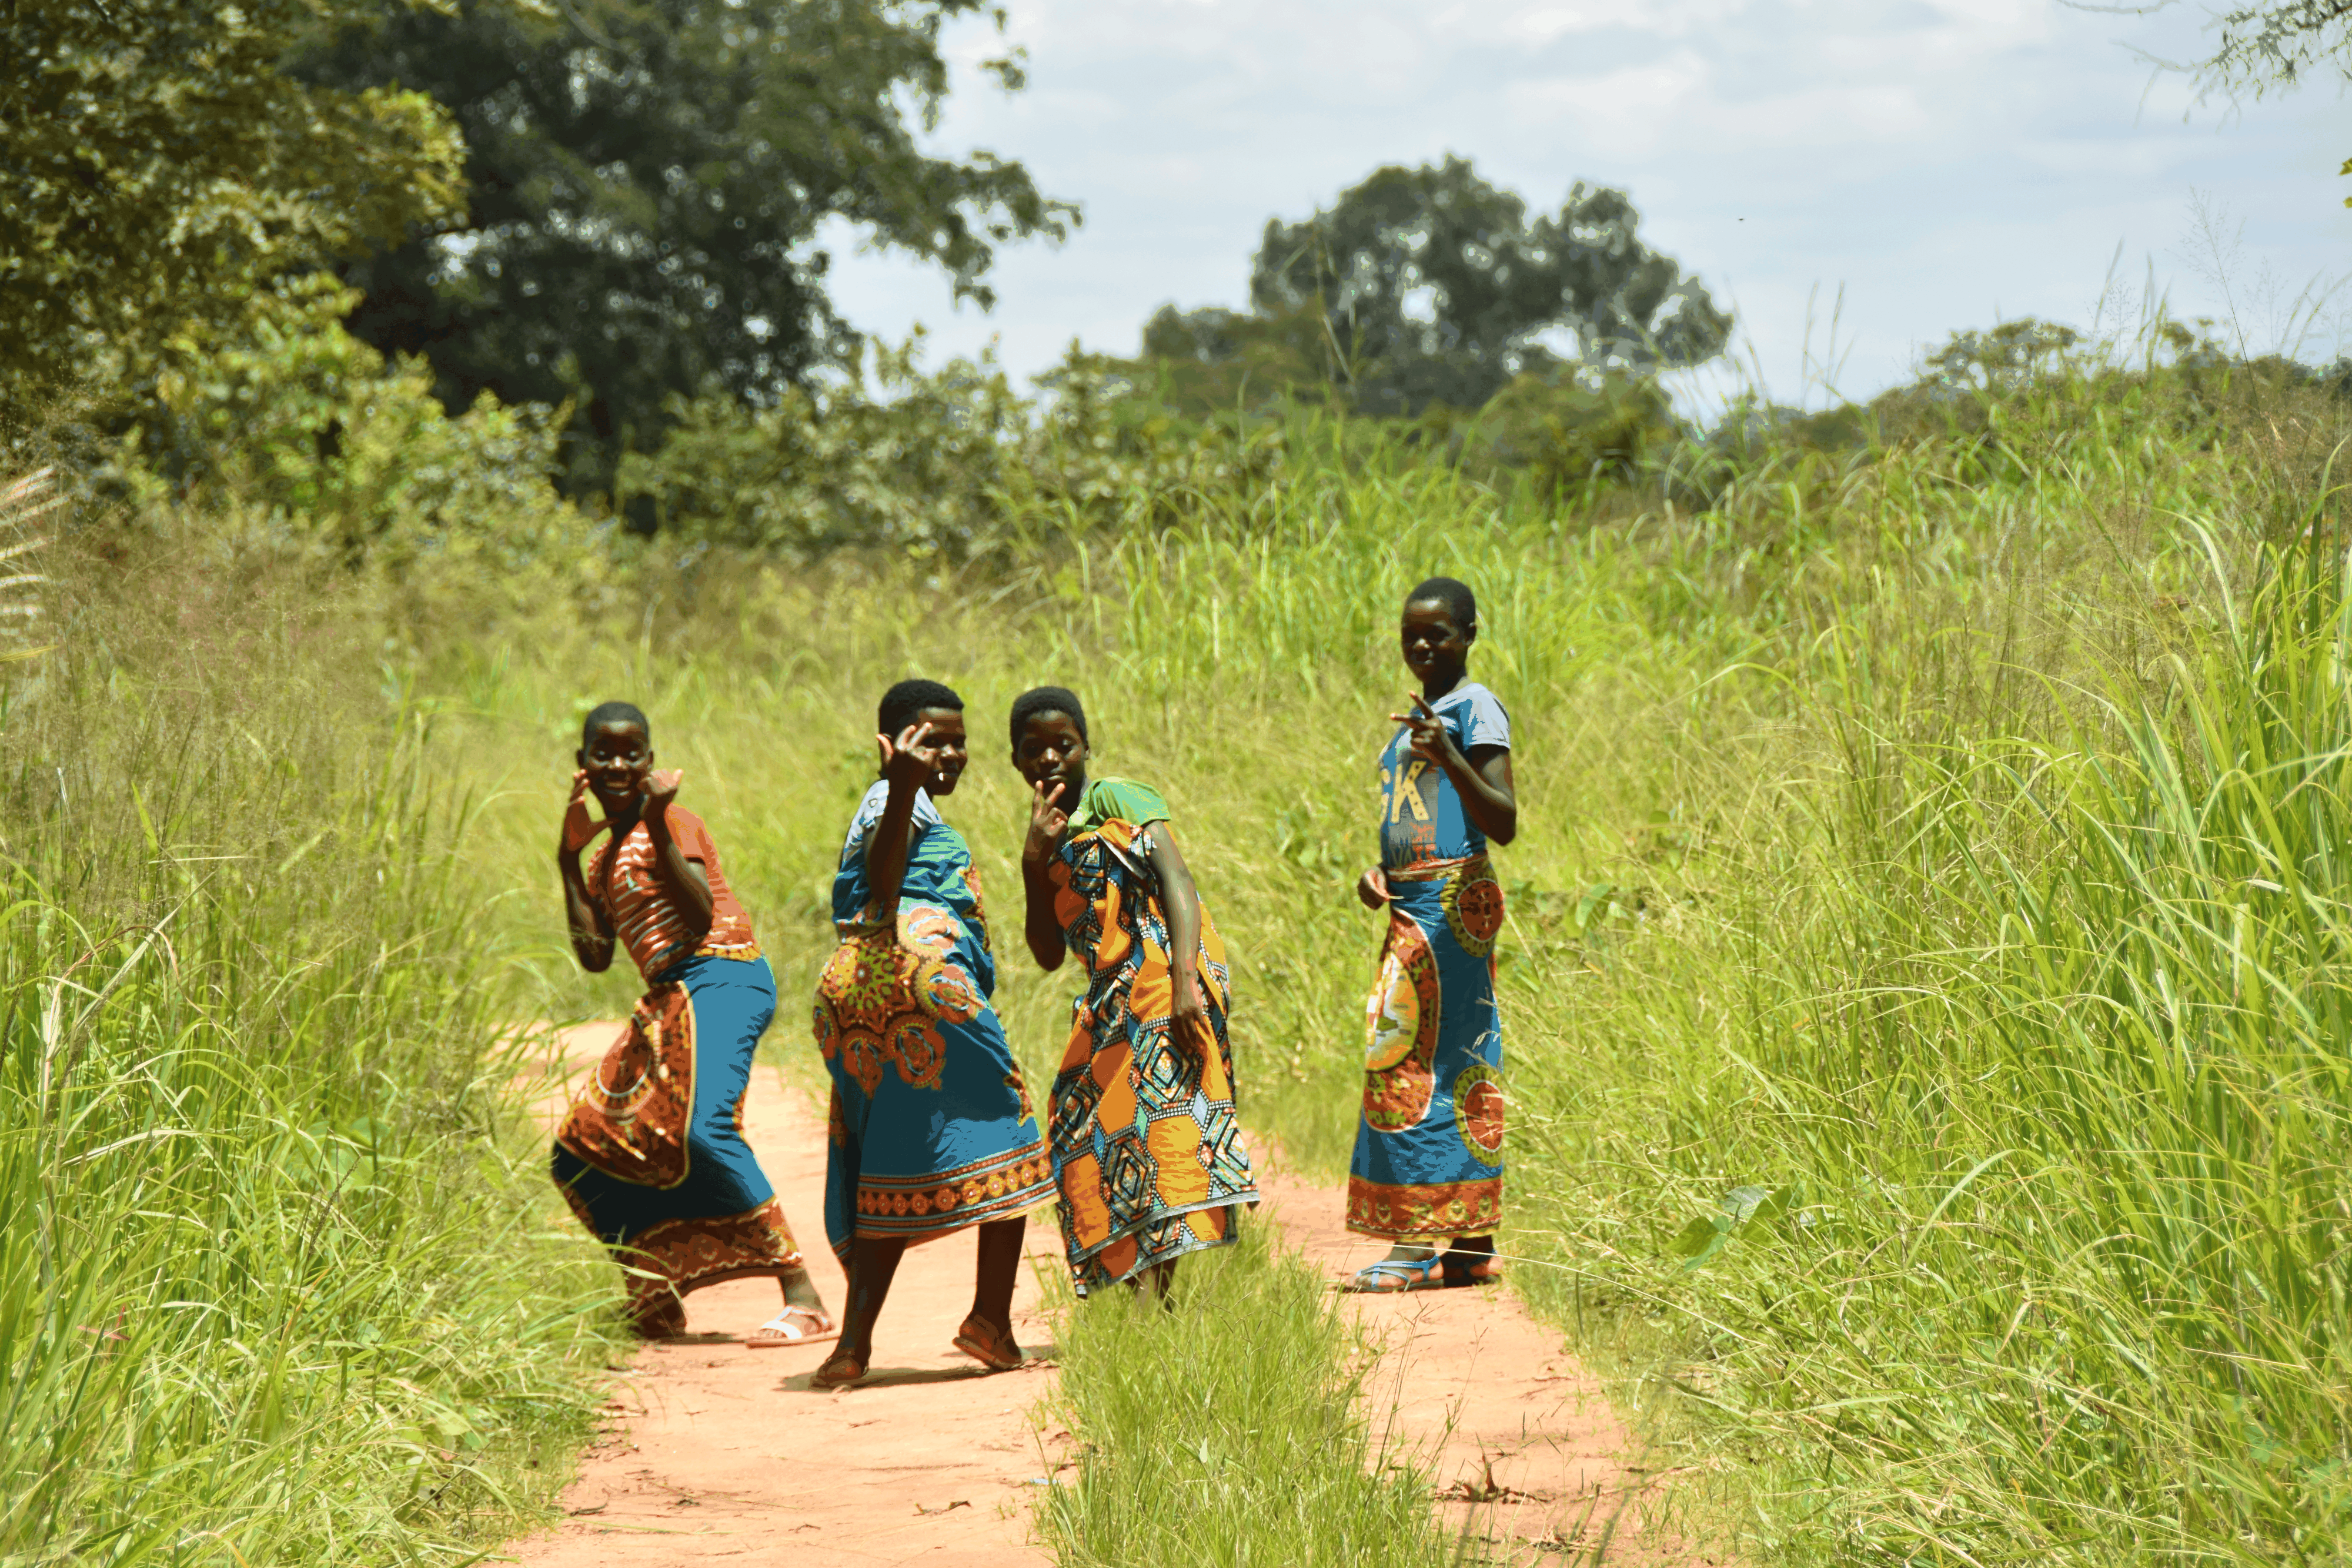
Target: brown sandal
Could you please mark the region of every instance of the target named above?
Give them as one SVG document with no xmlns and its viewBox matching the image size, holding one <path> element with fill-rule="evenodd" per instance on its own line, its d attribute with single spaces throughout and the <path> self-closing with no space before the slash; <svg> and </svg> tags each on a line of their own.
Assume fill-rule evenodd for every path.
<svg viewBox="0 0 2352 1568">
<path fill-rule="evenodd" d="M 866 1361 L 847 1349 L 837 1349 L 810 1376 L 810 1388 L 821 1390 L 836 1389 L 851 1385 L 865 1378 L 867 1371 Z"/>
<path fill-rule="evenodd" d="M 993 1329 L 974 1315 L 966 1319 L 952 1340 L 954 1347 L 994 1371 L 1007 1371 L 1016 1369 L 1025 1364 L 1025 1354 L 1007 1331 L 1000 1340 Z"/>
</svg>

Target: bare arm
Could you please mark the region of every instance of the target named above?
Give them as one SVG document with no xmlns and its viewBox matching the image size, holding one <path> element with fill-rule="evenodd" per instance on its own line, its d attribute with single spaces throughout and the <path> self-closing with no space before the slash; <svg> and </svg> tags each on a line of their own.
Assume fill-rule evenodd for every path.
<svg viewBox="0 0 2352 1568">
<path fill-rule="evenodd" d="M 589 894 L 581 863 L 581 854 L 586 844 L 611 824 L 593 820 L 587 807 L 587 775 L 576 771 L 560 834 L 557 862 L 563 886 L 568 926 L 576 959 L 585 972 L 603 973 L 611 966 L 614 938 L 613 928 Z"/>
<path fill-rule="evenodd" d="M 666 812 L 682 782 L 682 772 L 661 769 L 648 778 L 641 809 L 653 852 L 653 867 L 698 944 L 708 935 L 715 917 L 715 904 L 703 862 L 688 858 L 671 834 Z"/>
<path fill-rule="evenodd" d="M 1169 956 L 1172 993 L 1171 1036 L 1180 1041 L 1199 1044 L 1194 1027 L 1206 1022 L 1207 1008 L 1197 971 L 1202 925 L 1201 910 L 1196 886 L 1174 838 L 1171 824 L 1163 821 L 1156 825 L 1150 859 L 1160 890 L 1170 941 Z"/>
<path fill-rule="evenodd" d="M 937 766 L 938 748 L 922 746 L 930 730 L 926 725 L 908 727 L 894 742 L 887 737 L 877 736 L 888 789 L 883 814 L 866 839 L 866 855 L 871 905 L 879 918 L 894 917 L 910 854 L 912 817 L 916 797 Z"/>
<path fill-rule="evenodd" d="M 1033 813 L 1022 856 L 1025 903 L 1024 935 L 1034 958 L 1047 973 L 1059 969 L 1066 956 L 1064 934 L 1055 912 L 1055 898 L 1049 870 L 1067 825 L 1067 814 L 1056 805 L 1065 787 L 1056 783 L 1050 795 L 1043 782 L 1033 788 Z"/>
<path fill-rule="evenodd" d="M 1440 766 L 1457 790 L 1469 822 L 1496 844 L 1509 844 L 1517 834 L 1517 808 L 1508 747 L 1490 744 L 1473 746 L 1467 755 L 1456 745 L 1448 727 L 1426 701 L 1417 695 L 1412 697 L 1412 714 L 1390 716 L 1411 727 L 1412 755 Z"/>
<path fill-rule="evenodd" d="M 1461 766 L 1444 765 L 1461 795 L 1466 817 L 1491 841 L 1499 844 L 1509 844 L 1517 835 L 1517 809 L 1510 755 L 1507 747 L 1492 745 L 1474 746 L 1466 756 L 1449 743 L 1449 748 Z"/>
</svg>

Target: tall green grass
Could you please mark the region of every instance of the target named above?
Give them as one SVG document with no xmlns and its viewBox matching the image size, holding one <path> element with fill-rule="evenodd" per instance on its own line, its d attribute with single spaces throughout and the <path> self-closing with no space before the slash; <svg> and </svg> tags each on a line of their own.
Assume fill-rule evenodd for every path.
<svg viewBox="0 0 2352 1568">
<path fill-rule="evenodd" d="M 1236 1248 L 1188 1260 L 1166 1311 L 1150 1294 L 1118 1291 L 1065 1309 L 1057 1336 L 1060 1415 L 1078 1446 L 1076 1471 L 1045 1495 L 1036 1528 L 1064 1568 L 1112 1568 L 1142 1556 L 1187 1567 L 1433 1565 L 1451 1556 L 1429 1508 L 1430 1485 L 1414 1455 L 1384 1444 L 1374 1350 L 1350 1327 L 1319 1271 L 1276 1248 L 1264 1226 L 1245 1226 Z"/>
<path fill-rule="evenodd" d="M 2349 616 L 2335 537 L 2262 551 L 2251 592 L 2216 591 L 2217 624 L 2090 690 L 2051 734 L 1969 734 L 1929 720 L 1903 738 L 1904 707 L 1849 662 L 1831 687 L 1853 741 L 1804 891 L 1766 913 L 1751 903 L 1704 966 L 1657 951 L 1586 1019 L 1623 1025 L 1649 990 L 1698 984 L 1716 1007 L 1641 1030 L 1679 1080 L 1650 1075 L 1645 1118 L 1611 1117 L 1567 1085 L 1538 1091 L 1540 1115 L 1585 1166 L 1580 1181 L 1540 1209 L 1569 1240 L 1564 1301 L 1613 1290 L 1681 1313 L 1702 1440 L 1752 1468 L 1751 1538 L 1796 1560 L 1960 1563 L 2339 1560 L 2352 1519 L 2346 1375 L 2352 1069 L 2344 989 Z M 1644 1235 L 1630 1192 L 1665 1198 Z"/>
<path fill-rule="evenodd" d="M 0 1561 L 262 1564 L 460 1562 L 541 1514 L 588 1423 L 586 1369 L 604 1355 L 606 1269 L 576 1241 L 554 1241 L 537 1139 L 509 1135 L 504 1071 L 486 1050 L 501 1025 L 499 939 L 462 847 L 468 804 L 448 787 L 423 718 L 352 650 L 349 601 L 222 560 L 205 539 L 67 564 L 59 598 L 70 615 L 58 651 L 12 672 L 0 759 Z"/>
<path fill-rule="evenodd" d="M 1621 495 L 1566 512 L 1433 466 L 1337 456 L 1256 496 L 1205 498 L 1181 528 L 1120 534 L 1026 517 L 1023 562 L 960 571 L 866 560 L 795 571 L 711 555 L 642 564 L 601 616 L 549 615 L 523 631 L 422 643 L 415 677 L 488 803 L 479 844 L 519 897 L 498 906 L 513 936 L 555 932 L 545 848 L 579 712 L 607 695 L 643 701 L 796 995 L 831 946 L 824 900 L 841 826 L 870 772 L 872 701 L 902 674 L 948 678 L 970 699 L 976 764 L 947 813 L 968 835 L 1009 933 L 1024 800 L 995 737 L 1014 692 L 1053 679 L 1087 695 L 1101 769 L 1158 782 L 1237 962 L 1235 1032 L 1245 1119 L 1305 1167 L 1336 1175 L 1355 1129 L 1361 1002 L 1379 932 L 1348 891 L 1373 848 L 1372 758 L 1404 685 L 1391 645 L 1397 597 L 1437 570 L 1479 587 L 1484 627 L 1472 668 L 1513 710 L 1523 832 L 1497 859 L 1513 903 L 1500 972 L 1515 1103 L 1508 1249 L 1526 1296 L 1619 1372 L 1671 1391 L 1728 1545 L 1789 1562 L 2326 1561 L 2344 1534 L 2343 1034 L 2336 995 L 2345 627 L 2325 459 L 2342 416 L 2311 402 L 2215 423 L 2209 387 L 2086 375 L 2028 389 L 1966 435 L 1857 454 L 1770 450 L 1727 478 L 1709 510 Z M 1058 1055 L 1068 992 L 1001 942 L 1001 1009 L 1033 1073 Z M 586 1010 L 623 997 L 549 965 L 543 1008 Z M 1109 1342 L 1070 1377 L 1079 1399 L 1146 1365 Z M 804 1053 L 788 1005 L 774 1049 Z"/>
</svg>

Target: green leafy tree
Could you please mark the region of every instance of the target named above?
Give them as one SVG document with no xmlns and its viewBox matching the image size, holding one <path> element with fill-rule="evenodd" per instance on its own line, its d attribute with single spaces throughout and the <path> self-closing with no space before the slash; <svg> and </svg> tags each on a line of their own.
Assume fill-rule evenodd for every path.
<svg viewBox="0 0 2352 1568">
<path fill-rule="evenodd" d="M 459 146 L 453 124 L 428 98 L 385 84 L 349 92 L 291 79 L 278 66 L 306 28 L 354 9 L 338 0 L 247 0 L 236 6 L 159 0 L 16 0 L 0 9 L 0 422 L 20 429 L 65 397 L 110 413 L 137 407 L 172 364 L 248 327 L 257 293 L 271 279 L 405 234 L 457 210 Z"/>
<path fill-rule="evenodd" d="M 1242 412 L 1270 413 L 1286 401 L 1312 404 L 1328 401 L 1336 360 L 1328 320 L 1311 306 L 1268 317 L 1213 306 L 1180 312 L 1173 304 L 1163 306 L 1144 326 L 1141 360 L 1125 367 L 1128 377 L 1150 402 L 1195 422 Z"/>
<path fill-rule="evenodd" d="M 673 396 L 723 395 L 767 407 L 815 368 L 854 361 L 858 340 L 825 296 L 826 253 L 812 245 L 820 224 L 839 217 L 946 270 L 959 297 L 992 304 L 985 278 L 998 245 L 1022 236 L 1063 236 L 1076 210 L 1042 195 L 1022 166 L 981 152 L 959 161 L 921 151 L 949 86 L 941 28 L 973 13 L 1004 22 L 981 0 L 564 0 L 542 16 L 482 0 L 458 0 L 443 12 L 385 8 L 369 27 L 345 27 L 304 65 L 314 78 L 355 89 L 396 83 L 426 90 L 458 120 L 467 141 L 467 208 L 461 218 L 348 268 L 365 296 L 352 328 L 380 349 L 425 354 L 453 407 L 488 389 L 507 402 L 576 402 L 571 480 L 575 488 L 606 486 L 619 450 L 656 444 Z M 1014 55 L 986 67 L 1007 90 L 1024 84 Z"/>
<path fill-rule="evenodd" d="M 1320 325 L 1329 373 L 1366 413 L 1411 413 L 1433 403 L 1477 408 L 1517 375 L 1550 376 L 1570 361 L 1589 379 L 1646 375 L 1659 369 L 1699 363 L 1722 350 L 1732 323 L 1697 280 L 1640 240 L 1638 212 L 1623 192 L 1577 183 L 1558 213 L 1530 219 L 1523 199 L 1482 179 L 1467 161 L 1450 157 L 1440 166 L 1381 168 L 1324 210 L 1297 224 L 1270 220 L 1252 275 L 1252 298 L 1260 317 L 1276 320 L 1310 314 Z M 1572 336 L 1573 354 L 1563 357 L 1546 339 Z"/>
</svg>

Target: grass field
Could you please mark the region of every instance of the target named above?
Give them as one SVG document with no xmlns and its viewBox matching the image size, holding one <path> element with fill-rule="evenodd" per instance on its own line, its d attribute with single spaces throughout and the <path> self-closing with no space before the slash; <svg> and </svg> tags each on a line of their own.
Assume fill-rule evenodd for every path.
<svg viewBox="0 0 2352 1568">
<path fill-rule="evenodd" d="M 1707 510 L 1622 492 L 1568 510 L 1404 461 L 1331 462 L 1162 533 L 1020 526 L 1027 553 L 979 569 L 845 559 L 813 566 L 646 552 L 585 586 L 353 600 L 337 633 L 263 602 L 238 611 L 262 645 L 197 677 L 162 619 L 119 678 L 79 654 L 6 737 L 16 799 L 63 821 L 41 774 L 87 724 L 108 808 L 54 861 L 10 841 L 26 880 L 10 938 L 10 1167 L 101 1257 L 226 1256 L 268 1213 L 290 1229 L 205 1294 L 110 1262 L 105 1291 L 69 1309 L 26 1227 L 10 1228 L 7 1275 L 54 1326 L 11 1340 L 120 1434 L 121 1474 L 62 1476 L 42 1518 L 126 1529 L 150 1488 L 229 1486 L 235 1465 L 173 1471 L 189 1455 L 272 1451 L 228 1416 L 299 1383 L 256 1367 L 182 1374 L 160 1337 L 108 1352 L 71 1336 L 105 1312 L 160 1336 L 166 1301 L 199 1300 L 221 1346 L 256 1343 L 257 1322 L 317 1322 L 320 1368 L 383 1310 L 384 1433 L 429 1431 L 428 1404 L 501 1455 L 562 1433 L 598 1332 L 579 1308 L 608 1281 L 552 1239 L 527 1159 L 512 1198 L 475 1043 L 492 1017 L 611 1014 L 628 986 L 570 970 L 546 861 L 578 715 L 605 695 L 640 701 L 764 935 L 786 999 L 771 1049 L 806 1053 L 798 1006 L 830 944 L 824 894 L 843 821 L 870 772 L 873 699 L 905 674 L 948 679 L 969 701 L 976 766 L 950 803 L 1009 934 L 1024 803 L 998 737 L 1011 695 L 1049 679 L 1087 695 L 1101 768 L 1160 784 L 1235 959 L 1244 1113 L 1307 1169 L 1337 1172 L 1353 1134 L 1362 1008 L 1378 929 L 1348 892 L 1372 845 L 1373 756 L 1405 682 L 1391 643 L 1398 595 L 1439 570 L 1479 589 L 1484 629 L 1473 666 L 1513 711 L 1523 835 L 1498 858 L 1513 906 L 1500 963 L 1514 1103 L 1509 1229 L 1520 1290 L 1641 1398 L 1672 1397 L 1696 1516 L 1752 1561 L 1919 1563 L 2336 1561 L 2352 1498 L 2347 1456 L 2343 958 L 2347 606 L 2326 464 L 2343 421 L 2324 402 L 2113 375 L 2055 380 L 1996 407 L 1987 434 L 1840 455 L 1789 447 L 1749 463 Z M 313 1463 L 414 1467 L 374 1527 L 420 1556 L 443 1520 L 530 1472 L 378 1437 L 343 1400 L 296 1420 Z M 209 936 L 149 946 L 92 1019 L 145 1044 L 69 1051 L 89 1109 L 40 1086 L 46 977 L 85 947 L 110 976 L 190 885 Z M 1162 1473 L 1122 1383 L 1159 1332 L 1108 1315 L 1074 1339 L 1066 1398 L 1109 1473 Z M 1308 1432 L 1343 1406 L 1348 1348 L 1303 1314 L 1294 1346 L 1257 1364 Z M 318 1236 L 406 1238 L 410 1261 L 302 1263 L 320 1169 L 365 1173 L 367 1217 Z M 1034 1072 L 1058 1054 L 1066 993 L 1000 940 L 1007 1028 Z M 1120 1521 L 1184 1515 L 1104 1479 L 1051 1519 L 1065 1562 L 1083 1562 Z M 236 1085 L 186 1096 L 152 1059 L 230 1039 Z M 139 1448 L 152 1385 L 188 1399 L 207 1375 L 211 1424 Z M 239 1544 L 248 1563 L 347 1528 L 317 1507 L 271 1518 L 286 1545 Z M 209 1148 L 289 1151 L 234 1166 L 250 1193 L 191 1172 Z M 1235 1563 L 1213 1509 L 1173 1560 Z M 1288 1300 L 1287 1265 L 1201 1288 Z M 1331 1517 L 1378 1518 L 1396 1497 L 1331 1487 Z M 247 853 L 285 874 L 244 884 L 194 854 Z M 511 1247 L 543 1249 L 565 1273 L 479 1267 Z M 58 1209 L 42 1182 L 100 1193 Z"/>
<path fill-rule="evenodd" d="M 591 1370 L 605 1354 L 604 1271 L 577 1241 L 550 1237 L 540 1148 L 507 1128 L 502 1071 L 490 1054 L 504 939 L 484 925 L 477 882 L 457 852 L 468 808 L 441 764 L 424 714 L 377 685 L 339 621 L 352 608 L 162 551 L 122 572 L 68 570 L 78 596 L 63 644 L 11 683 L 6 716 L 6 902 L 0 917 L 0 1559 L 12 1563 L 459 1563 L 546 1503 L 587 1427 Z"/>
</svg>

